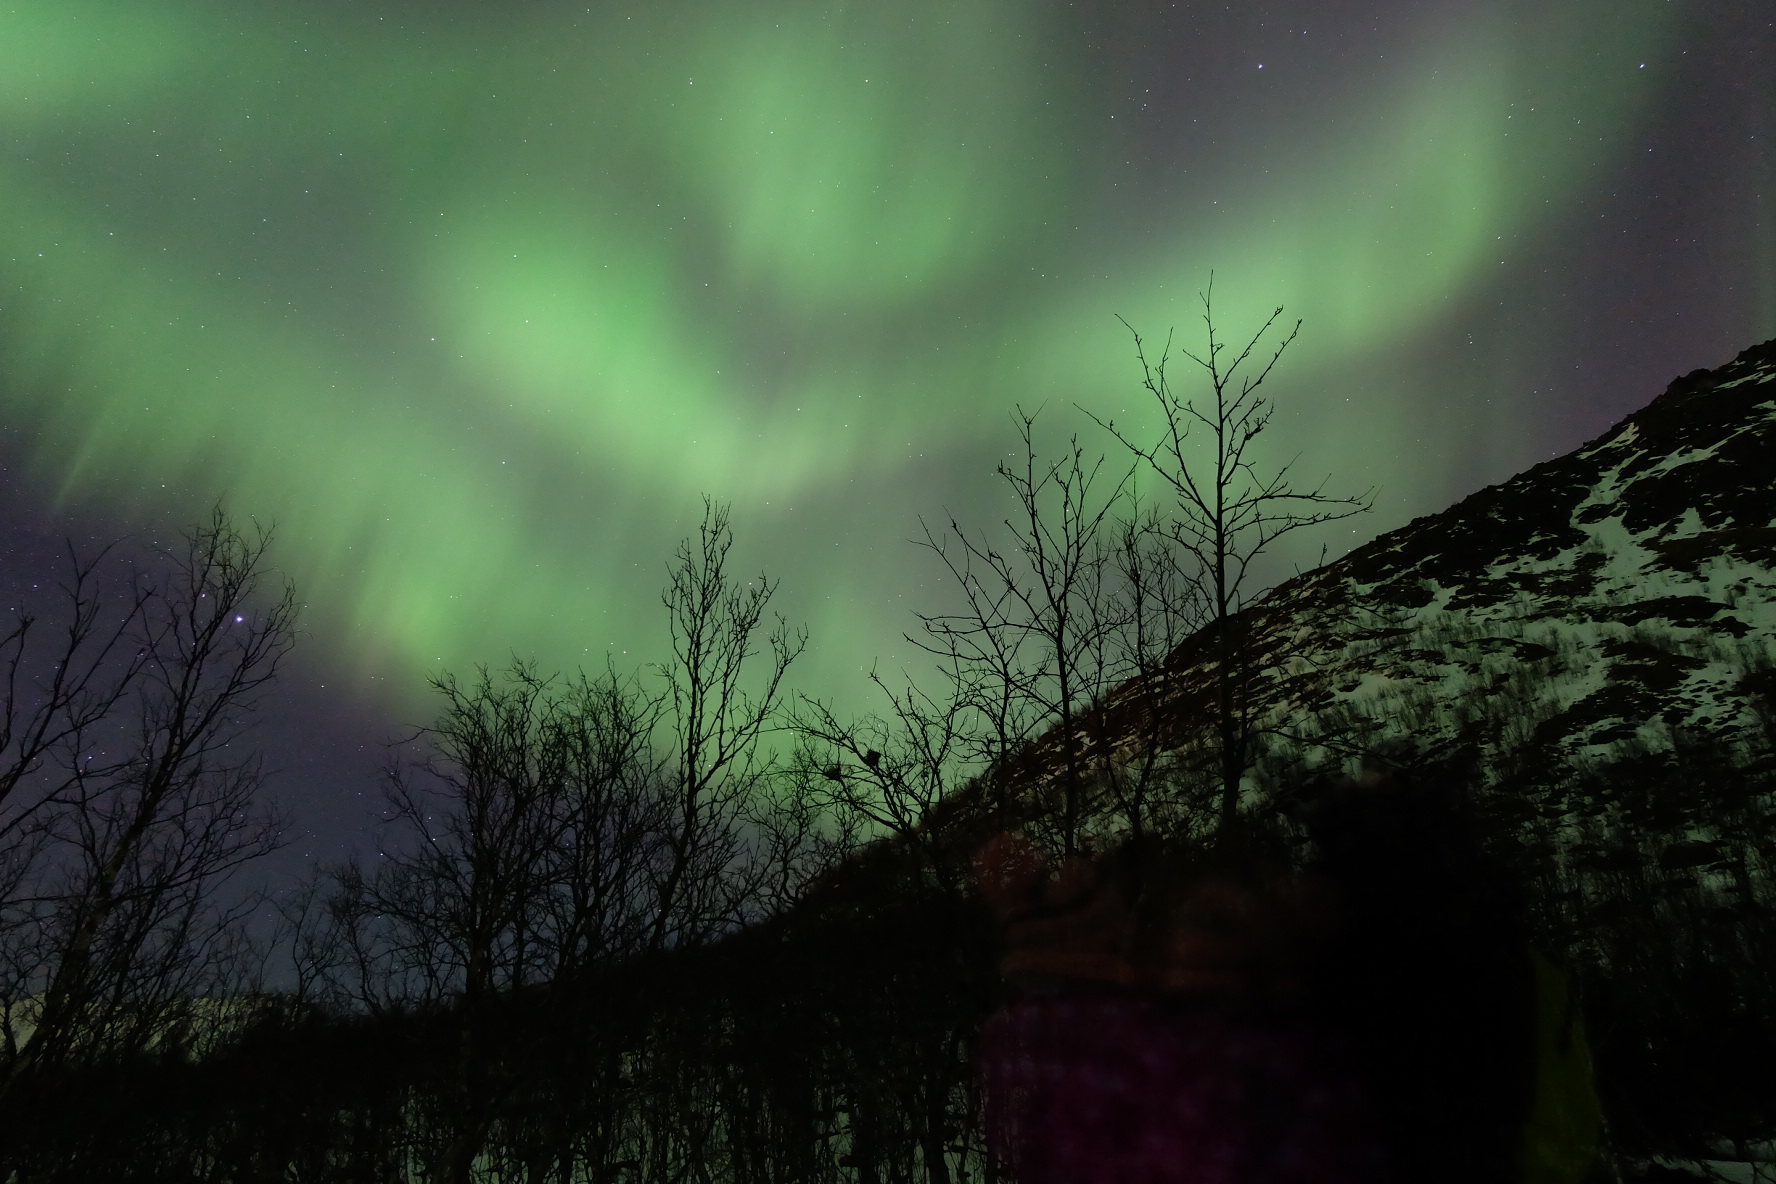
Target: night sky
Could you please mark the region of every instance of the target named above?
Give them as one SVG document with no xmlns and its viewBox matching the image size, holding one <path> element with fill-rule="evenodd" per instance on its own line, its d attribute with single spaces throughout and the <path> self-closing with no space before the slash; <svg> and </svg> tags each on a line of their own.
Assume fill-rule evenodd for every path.
<svg viewBox="0 0 1776 1184">
<path fill-rule="evenodd" d="M 554 669 L 661 657 L 664 564 L 709 495 L 732 502 L 740 565 L 782 578 L 781 608 L 812 634 L 796 683 L 854 710 L 869 707 L 862 672 L 911 664 L 911 610 L 943 605 L 933 561 L 908 542 L 926 519 L 985 523 L 1001 511 L 992 466 L 1013 444 L 1011 409 L 1044 405 L 1043 426 L 1109 447 L 1074 405 L 1138 425 L 1144 410 L 1127 329 L 1197 345 L 1196 296 L 1212 268 L 1224 325 L 1249 330 L 1277 303 L 1306 323 L 1275 379 L 1274 456 L 1354 490 L 1379 486 L 1376 512 L 1278 557 L 1279 568 L 1360 542 L 1586 440 L 1684 374 L 1776 334 L 1776 16 L 1767 0 L 1426 0 L 1220 4 L 987 0 L 396 3 L 391 0 L 0 0 L 0 561 L 8 594 L 49 570 L 59 539 L 158 538 L 215 502 L 278 526 L 278 561 L 302 589 L 305 634 L 267 732 L 279 796 L 299 813 L 298 853 L 328 857 L 374 813 L 374 772 L 389 736 L 429 715 L 425 676 L 525 654 Z"/>
</svg>

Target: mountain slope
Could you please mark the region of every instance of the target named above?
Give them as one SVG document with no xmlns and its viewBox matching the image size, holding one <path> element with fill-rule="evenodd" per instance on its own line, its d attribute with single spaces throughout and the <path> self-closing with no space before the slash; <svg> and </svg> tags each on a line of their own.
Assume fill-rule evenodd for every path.
<svg viewBox="0 0 1776 1184">
<path fill-rule="evenodd" d="M 1711 371 L 1695 371 L 1591 443 L 1376 539 L 1336 562 L 1286 582 L 1240 616 L 1237 680 L 1257 751 L 1243 803 L 1254 817 L 1275 819 L 1267 801 L 1309 777 L 1377 758 L 1466 769 L 1482 841 L 1514 869 L 1530 905 L 1533 943 L 1576 974 L 1617 1158 L 1640 1172 L 1657 1156 L 1698 1159 L 1769 1136 L 1776 1110 L 1767 1072 L 1776 1038 L 1776 764 L 1776 340 Z M 1061 775 L 1061 733 L 1055 728 L 993 779 L 981 778 L 928 812 L 920 832 L 865 847 L 777 924 L 749 935 L 831 949 L 835 934 L 864 934 L 851 949 L 889 949 L 882 920 L 900 904 L 932 899 L 929 861 L 948 863 L 947 885 L 966 883 L 968 859 L 989 831 L 1025 820 Z M 1079 729 L 1116 749 L 1108 764 L 1137 768 L 1155 749 L 1198 812 L 1149 821 L 1201 834 L 1203 792 L 1213 795 L 1217 640 L 1198 634 L 1147 682 L 1124 685 Z M 976 965 L 991 942 L 959 922 L 914 929 L 913 949 L 975 969 L 943 988 L 939 975 L 917 987 L 927 1003 L 949 989 L 969 1006 L 990 1006 L 992 973 Z M 1091 830 L 1112 838 L 1121 825 L 1105 794 Z M 1407 941 L 1384 985 L 1416 981 Z M 991 789 L 1010 787 L 1010 818 L 988 807 Z M 1104 772 L 1105 754 L 1095 747 L 1080 764 Z"/>
<path fill-rule="evenodd" d="M 1705 747 L 1746 760 L 1769 749 L 1776 603 L 1776 341 L 1749 350 L 1719 370 L 1694 372 L 1595 441 L 1387 534 L 1325 567 L 1286 582 L 1245 615 L 1250 647 L 1240 673 L 1262 749 L 1277 768 L 1323 765 L 1375 748 L 1477 758 L 1486 783 L 1526 764 L 1577 774 L 1623 750 L 1672 751 Z M 1205 638 L 1181 651 L 1165 677 L 1180 749 L 1207 742 L 1214 681 L 1213 650 Z"/>
</svg>

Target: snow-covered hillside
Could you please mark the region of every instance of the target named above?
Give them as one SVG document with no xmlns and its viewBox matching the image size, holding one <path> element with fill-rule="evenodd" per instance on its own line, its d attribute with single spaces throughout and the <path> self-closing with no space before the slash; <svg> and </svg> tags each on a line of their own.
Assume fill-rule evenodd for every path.
<svg viewBox="0 0 1776 1184">
<path fill-rule="evenodd" d="M 1284 583 L 1243 615 L 1235 680 L 1254 744 L 1244 806 L 1263 817 L 1267 798 L 1316 773 L 1352 772 L 1364 758 L 1450 763 L 1466 769 L 1492 839 L 1504 840 L 1536 883 L 1546 941 L 1585 944 L 1623 900 L 1687 902 L 1684 915 L 1711 915 L 1732 926 L 1753 903 L 1776 900 L 1773 770 L 1776 766 L 1776 340 L 1714 371 L 1695 371 L 1593 442 L 1375 540 L 1338 561 Z M 1135 767 L 1156 738 L 1172 767 L 1210 781 L 1216 743 L 1218 642 L 1205 633 L 1185 644 L 1155 680 L 1124 685 L 1106 705 L 1113 766 Z M 1058 728 L 1032 749 L 1017 779 L 1028 793 L 1061 777 Z M 1106 797 L 1085 828 L 1110 840 L 1126 826 Z M 1177 821 L 1200 830 L 1203 796 Z"/>
<path fill-rule="evenodd" d="M 1765 680 L 1776 652 L 1776 342 L 1749 350 L 1720 370 L 1690 374 L 1597 441 L 1374 541 L 1343 560 L 1279 588 L 1258 612 L 1269 674 L 1279 685 L 1264 724 L 1310 740 L 1359 733 L 1377 742 L 1409 740 L 1421 748 L 1471 742 L 1492 758 L 1533 746 L 1543 762 L 1593 763 L 1632 739 L 1654 749 L 1688 741 L 1736 751 L 1765 742 Z"/>
</svg>

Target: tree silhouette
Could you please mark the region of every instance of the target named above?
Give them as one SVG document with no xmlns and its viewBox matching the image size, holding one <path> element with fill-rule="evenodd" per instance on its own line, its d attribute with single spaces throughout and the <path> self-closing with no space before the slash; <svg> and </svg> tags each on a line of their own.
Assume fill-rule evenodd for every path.
<svg viewBox="0 0 1776 1184">
<path fill-rule="evenodd" d="M 241 920 L 254 902 L 222 907 L 217 891 L 235 869 L 276 846 L 277 825 L 260 800 L 264 771 L 244 740 L 257 693 L 271 682 L 293 642 L 297 606 L 292 585 L 264 600 L 270 531 L 244 535 L 218 506 L 207 523 L 186 533 L 182 548 L 160 552 L 158 573 L 132 573 L 117 617 L 95 587 L 95 566 L 75 561 L 66 596 L 66 631 L 47 671 L 26 683 L 30 620 L 22 617 L 11 638 L 10 676 L 0 711 L 10 745 L 0 783 L 10 801 L 0 826 L 10 890 L 0 906 L 7 1030 L 3 1073 L 10 1088 L 33 1074 L 192 1038 L 192 1001 L 222 985 Z"/>
<path fill-rule="evenodd" d="M 1142 383 L 1160 413 L 1162 427 L 1155 440 L 1141 441 L 1109 420 L 1098 420 L 1169 489 L 1173 503 L 1159 526 L 1193 563 L 1190 576 L 1198 592 L 1217 655 L 1215 721 L 1220 792 L 1218 831 L 1227 833 L 1239 804 L 1242 781 L 1253 756 L 1248 686 L 1254 671 L 1238 613 L 1264 594 L 1251 586 L 1252 564 L 1286 534 L 1352 517 L 1373 507 L 1373 489 L 1349 498 L 1326 494 L 1324 481 L 1308 489 L 1295 485 L 1292 461 L 1264 467 L 1257 443 L 1274 418 L 1275 403 L 1259 391 L 1300 331 L 1299 319 L 1272 349 L 1260 350 L 1284 312 L 1280 305 L 1242 347 L 1223 341 L 1214 317 L 1213 275 L 1200 297 L 1206 345 L 1200 353 L 1178 350 L 1201 371 L 1209 390 L 1200 401 L 1175 390 L 1170 377 L 1171 338 L 1156 360 L 1149 360 L 1141 335 L 1127 322 L 1142 370 Z"/>
<path fill-rule="evenodd" d="M 707 499 L 696 539 L 680 543 L 662 599 L 667 612 L 672 658 L 657 668 L 665 683 L 665 725 L 673 747 L 673 763 L 668 772 L 669 818 L 663 838 L 663 865 L 656 880 L 657 913 L 647 942 L 650 949 L 701 940 L 738 920 L 757 883 L 740 873 L 745 860 L 740 826 L 754 800 L 768 789 L 776 764 L 759 742 L 775 721 L 787 670 L 806 645 L 806 631 L 791 629 L 780 615 L 770 627 L 764 617 L 777 585 L 762 575 L 742 585 L 726 567 L 733 539 L 728 506 Z"/>
</svg>

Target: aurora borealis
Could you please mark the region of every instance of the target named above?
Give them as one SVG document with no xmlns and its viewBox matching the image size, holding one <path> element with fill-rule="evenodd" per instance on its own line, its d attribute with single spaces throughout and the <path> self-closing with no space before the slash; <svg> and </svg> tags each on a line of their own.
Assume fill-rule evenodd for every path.
<svg viewBox="0 0 1776 1184">
<path fill-rule="evenodd" d="M 910 611 L 939 593 L 909 538 L 920 515 L 991 518 L 993 457 L 1011 445 L 1010 408 L 1046 404 L 1058 431 L 1072 403 L 1119 415 L 1140 405 L 1123 315 L 1150 336 L 1192 331 L 1195 294 L 1213 268 L 1228 323 L 1242 326 L 1278 303 L 1306 324 L 1279 379 L 1278 452 L 1383 492 L 1353 543 L 1580 442 L 1684 372 L 1776 334 L 1776 43 L 1762 5 L 1653 2 L 1263 4 L 727 0 L 664 3 L 14 0 L 0 5 L 0 444 L 14 529 L 54 534 L 70 514 L 125 530 L 190 519 L 215 499 L 279 525 L 279 559 L 307 601 L 304 669 L 316 714 L 413 718 L 425 674 L 525 652 L 560 667 L 609 651 L 654 653 L 662 564 L 708 494 L 732 502 L 744 562 L 783 579 L 782 608 L 812 631 L 802 684 L 840 698 L 875 657 L 899 663 Z"/>
</svg>

